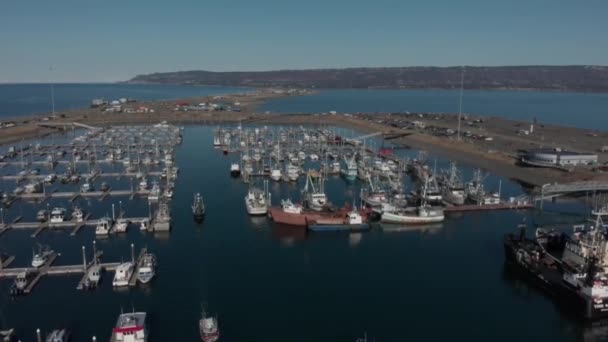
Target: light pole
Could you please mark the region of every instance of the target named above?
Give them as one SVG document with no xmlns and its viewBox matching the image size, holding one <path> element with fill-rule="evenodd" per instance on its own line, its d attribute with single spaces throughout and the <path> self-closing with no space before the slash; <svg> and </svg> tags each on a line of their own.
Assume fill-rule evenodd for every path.
<svg viewBox="0 0 608 342">
<path fill-rule="evenodd" d="M 460 91 L 459 108 L 458 121 L 457 136 L 457 140 L 461 141 L 461 126 L 462 106 L 463 90 L 464 74 L 465 70 L 462 66 L 461 73 L 461 80 Z"/>
</svg>

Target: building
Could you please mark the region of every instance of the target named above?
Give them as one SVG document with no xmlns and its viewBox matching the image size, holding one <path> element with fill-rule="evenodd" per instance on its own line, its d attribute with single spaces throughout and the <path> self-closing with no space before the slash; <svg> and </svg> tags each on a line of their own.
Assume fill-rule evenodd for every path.
<svg viewBox="0 0 608 342">
<path fill-rule="evenodd" d="M 597 154 L 575 152 L 563 150 L 559 148 L 543 148 L 541 149 L 535 149 L 524 151 L 521 155 L 520 159 L 522 163 L 536 166 L 559 167 L 568 167 L 582 165 L 588 165 L 597 164 L 598 160 Z"/>
</svg>

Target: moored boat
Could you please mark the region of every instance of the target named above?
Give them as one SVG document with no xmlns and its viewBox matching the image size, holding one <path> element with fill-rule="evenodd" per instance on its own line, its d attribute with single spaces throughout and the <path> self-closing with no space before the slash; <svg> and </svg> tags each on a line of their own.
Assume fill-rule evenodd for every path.
<svg viewBox="0 0 608 342">
<path fill-rule="evenodd" d="M 148 342 L 148 331 L 146 325 L 146 312 L 134 312 L 132 313 L 123 313 L 119 316 L 115 327 L 113 328 L 112 335 L 110 342 Z"/>
<path fill-rule="evenodd" d="M 203 309 L 202 317 L 199 321 L 199 331 L 201 338 L 203 342 L 214 342 L 218 340 L 220 336 L 219 328 L 217 318 L 213 317 L 207 315 Z"/>
</svg>

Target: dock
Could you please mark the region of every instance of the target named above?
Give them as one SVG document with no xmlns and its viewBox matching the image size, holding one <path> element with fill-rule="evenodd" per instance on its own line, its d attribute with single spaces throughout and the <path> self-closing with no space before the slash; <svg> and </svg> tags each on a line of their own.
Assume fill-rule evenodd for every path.
<svg viewBox="0 0 608 342">
<path fill-rule="evenodd" d="M 78 222 L 72 220 L 59 223 L 42 222 L 21 222 L 6 224 L 4 226 L 0 225 L 0 235 L 5 232 L 12 229 L 19 230 L 32 229 L 36 230 L 31 235 L 32 237 L 36 237 L 45 230 L 60 229 L 72 229 L 71 236 L 76 235 L 83 227 L 88 226 L 95 227 L 100 223 L 100 219 L 90 219 L 91 214 L 89 212 L 83 221 Z M 125 218 L 132 224 L 139 224 L 143 221 L 148 221 L 149 217 L 132 217 L 130 218 Z"/>
<path fill-rule="evenodd" d="M 116 270 L 120 262 L 114 262 L 102 263 L 101 258 L 103 252 L 95 250 L 95 241 L 93 244 L 94 254 L 91 261 L 87 263 L 85 246 L 82 246 L 83 263 L 76 265 L 68 265 L 52 266 L 60 254 L 54 253 L 48 258 L 44 265 L 38 268 L 31 267 L 19 268 L 4 268 L 12 262 L 14 258 L 10 257 L 4 260 L 0 269 L 0 278 L 15 278 L 20 274 L 24 272 L 33 275 L 23 292 L 25 294 L 29 294 L 44 276 L 69 275 L 84 274 L 82 279 L 79 282 L 76 288 L 80 290 L 84 289 L 88 271 L 93 265 L 99 265 L 103 270 L 110 271 Z M 135 286 L 137 281 L 137 273 L 147 249 L 143 248 L 140 252 L 137 261 L 134 258 L 134 244 L 131 245 L 133 263 L 137 266 L 129 282 L 129 286 Z"/>
<path fill-rule="evenodd" d="M 536 206 L 530 203 L 516 203 L 504 202 L 497 204 L 480 205 L 474 204 L 468 204 L 457 206 L 450 205 L 444 208 L 444 212 L 449 213 L 459 212 L 482 211 L 509 210 L 521 210 L 532 209 Z"/>
</svg>

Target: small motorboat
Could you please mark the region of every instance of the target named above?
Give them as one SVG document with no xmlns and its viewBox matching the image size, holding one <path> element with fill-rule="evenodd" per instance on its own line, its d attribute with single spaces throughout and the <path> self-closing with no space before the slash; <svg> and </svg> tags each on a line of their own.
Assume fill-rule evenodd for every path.
<svg viewBox="0 0 608 342">
<path fill-rule="evenodd" d="M 72 220 L 76 222 L 83 222 L 84 220 L 84 214 L 83 210 L 79 207 L 75 207 L 72 214 Z"/>
<path fill-rule="evenodd" d="M 220 336 L 219 328 L 218 325 L 217 318 L 208 316 L 203 309 L 202 317 L 199 321 L 199 330 L 201 338 L 203 342 L 214 342 L 218 340 Z"/>
<path fill-rule="evenodd" d="M 155 274 L 156 262 L 156 258 L 154 254 L 150 253 L 143 254 L 143 259 L 138 271 L 137 278 L 142 284 L 146 284 L 150 282 L 154 278 Z"/>
<path fill-rule="evenodd" d="M 118 233 L 122 233 L 127 232 L 127 230 L 129 222 L 128 220 L 123 218 L 119 218 L 116 223 L 115 228 L 115 232 Z"/>
<path fill-rule="evenodd" d="M 97 236 L 106 236 L 109 234 L 111 227 L 111 221 L 109 218 L 105 217 L 100 219 L 96 227 L 95 232 Z"/>
<path fill-rule="evenodd" d="M 47 263 L 48 259 L 54 254 L 54 251 L 50 249 L 46 246 L 39 245 L 39 252 L 33 254 L 33 258 L 31 263 L 32 267 L 36 267 L 37 268 L 42 266 Z"/>
</svg>

